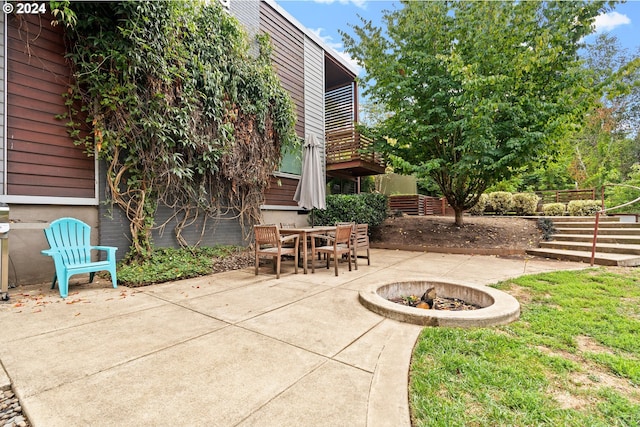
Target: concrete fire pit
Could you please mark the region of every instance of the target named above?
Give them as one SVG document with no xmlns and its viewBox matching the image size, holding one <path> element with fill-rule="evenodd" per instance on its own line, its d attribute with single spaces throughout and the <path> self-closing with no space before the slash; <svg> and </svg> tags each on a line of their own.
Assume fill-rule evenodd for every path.
<svg viewBox="0 0 640 427">
<path fill-rule="evenodd" d="M 518 301 L 509 294 L 493 288 L 477 285 L 467 285 L 451 283 L 428 281 L 408 281 L 379 285 L 372 285 L 369 289 L 359 292 L 359 301 L 370 310 L 380 315 L 399 321 L 426 326 L 461 327 L 482 327 L 499 325 L 511 323 L 519 318 L 520 308 Z M 447 298 L 456 298 L 481 307 L 480 309 L 463 311 L 452 311 L 416 308 L 392 302 L 387 299 L 411 295 L 422 295 L 429 287 L 435 287 L 437 295 Z"/>
</svg>

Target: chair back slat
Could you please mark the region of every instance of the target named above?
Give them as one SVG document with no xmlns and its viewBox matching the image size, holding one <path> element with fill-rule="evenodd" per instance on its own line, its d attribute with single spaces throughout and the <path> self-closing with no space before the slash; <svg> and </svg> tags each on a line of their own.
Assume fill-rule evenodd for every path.
<svg viewBox="0 0 640 427">
<path fill-rule="evenodd" d="M 277 226 L 273 225 L 255 225 L 254 228 L 255 241 L 256 245 L 278 245 L 280 239 L 280 235 Z"/>
<path fill-rule="evenodd" d="M 342 244 L 346 243 L 350 245 L 352 228 L 351 224 L 346 225 L 340 225 L 336 227 L 335 244 Z"/>
<path fill-rule="evenodd" d="M 90 239 L 90 233 L 91 227 L 85 223 L 74 218 L 61 218 L 54 221 L 50 224 L 49 228 L 45 229 L 45 236 L 51 248 L 57 250 L 61 255 L 65 264 L 78 264 L 91 262 Z"/>
<path fill-rule="evenodd" d="M 361 246 L 368 245 L 369 241 L 368 232 L 368 224 L 356 224 L 355 240 L 358 246 Z"/>
</svg>

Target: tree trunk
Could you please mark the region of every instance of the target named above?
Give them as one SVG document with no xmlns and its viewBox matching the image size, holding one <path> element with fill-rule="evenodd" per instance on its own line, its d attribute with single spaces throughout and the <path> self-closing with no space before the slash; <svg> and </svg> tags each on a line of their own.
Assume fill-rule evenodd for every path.
<svg viewBox="0 0 640 427">
<path fill-rule="evenodd" d="M 463 217 L 464 211 L 462 208 L 458 207 L 452 207 L 454 208 L 455 216 L 455 222 L 456 226 L 460 227 L 463 226 L 464 222 Z"/>
</svg>

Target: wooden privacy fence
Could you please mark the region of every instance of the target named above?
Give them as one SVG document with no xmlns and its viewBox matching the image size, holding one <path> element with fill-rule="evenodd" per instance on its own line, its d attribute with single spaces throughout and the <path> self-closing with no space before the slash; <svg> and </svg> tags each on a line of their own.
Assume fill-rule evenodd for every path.
<svg viewBox="0 0 640 427">
<path fill-rule="evenodd" d="M 389 207 L 392 212 L 400 211 L 408 215 L 424 216 L 425 215 L 454 215 L 453 209 L 448 204 L 444 197 L 440 198 L 431 196 L 417 195 L 397 195 L 389 197 Z M 538 207 L 539 211 L 544 203 L 567 203 L 573 200 L 596 200 L 596 188 L 590 189 L 566 190 L 557 190 L 539 191 L 535 193 L 541 198 Z"/>
<path fill-rule="evenodd" d="M 557 190 L 537 191 L 536 193 L 541 199 L 539 204 L 554 203 L 567 203 L 573 200 L 595 200 L 596 188 L 590 189 L 562 190 Z"/>
<path fill-rule="evenodd" d="M 398 195 L 389 197 L 389 207 L 392 212 L 400 211 L 408 215 L 424 216 L 425 215 L 453 215 L 453 211 L 449 206 L 445 198 L 440 198 L 431 196 L 419 195 Z"/>
</svg>

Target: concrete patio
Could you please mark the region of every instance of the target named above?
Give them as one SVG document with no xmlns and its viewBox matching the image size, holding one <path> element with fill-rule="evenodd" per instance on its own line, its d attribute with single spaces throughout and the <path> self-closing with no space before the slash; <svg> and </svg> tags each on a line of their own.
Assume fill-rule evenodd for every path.
<svg viewBox="0 0 640 427">
<path fill-rule="evenodd" d="M 178 425 L 225 426 L 410 426 L 407 389 L 410 354 L 421 327 L 389 320 L 370 312 L 358 302 L 358 292 L 374 283 L 429 279 L 482 285 L 525 274 L 583 268 L 586 264 L 522 257 L 501 258 L 493 256 L 454 255 L 372 249 L 372 266 L 360 265 L 358 271 L 350 271 L 342 264 L 337 278 L 332 270 L 317 269 L 315 274 L 294 274 L 291 262 L 283 263 L 283 276 L 277 281 L 269 266 L 261 268 L 258 277 L 249 269 L 139 288 L 111 288 L 109 282 L 71 285 L 68 299 L 63 300 L 46 285 L 12 289 L 10 303 L 0 304 L 0 323 L 2 330 L 0 388 L 12 384 L 33 426 L 111 426 L 134 425 L 173 426 Z"/>
</svg>

